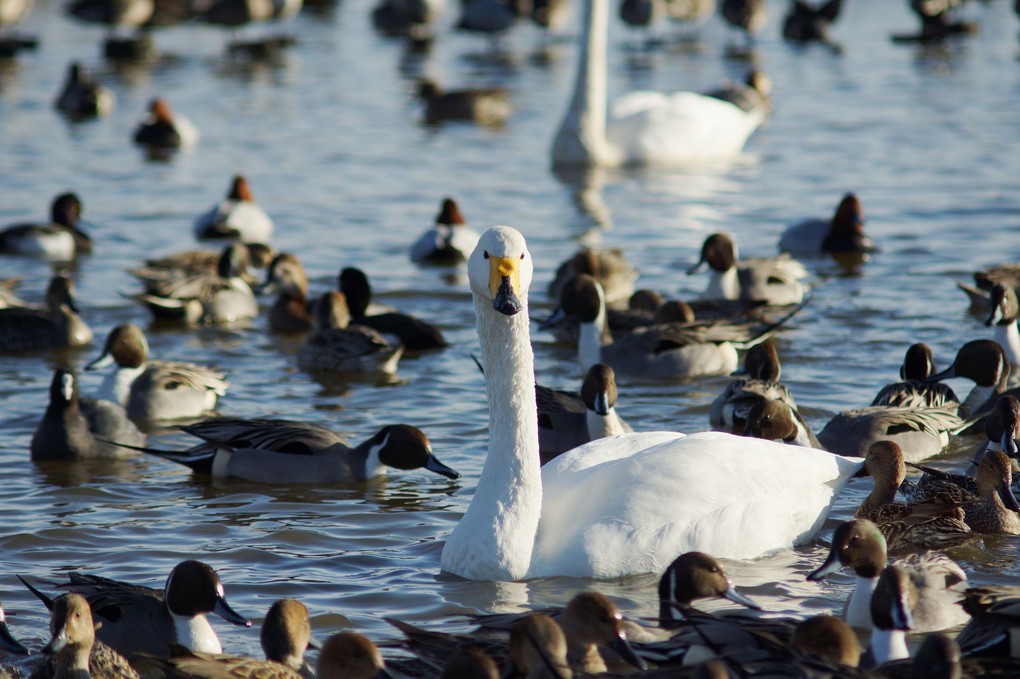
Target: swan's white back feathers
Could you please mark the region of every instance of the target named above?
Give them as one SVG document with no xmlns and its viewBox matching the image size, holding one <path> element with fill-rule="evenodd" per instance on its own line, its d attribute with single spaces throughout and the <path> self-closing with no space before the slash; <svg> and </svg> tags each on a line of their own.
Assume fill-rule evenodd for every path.
<svg viewBox="0 0 1020 679">
<path fill-rule="evenodd" d="M 860 462 L 818 451 L 712 432 L 686 436 L 664 432 L 625 435 L 594 441 L 556 458 L 543 469 L 543 499 L 542 518 L 528 576 L 564 575 L 611 578 L 634 573 L 660 572 L 680 553 L 697 549 L 723 558 L 749 559 L 811 539 L 820 527 L 833 502 Z"/>
</svg>

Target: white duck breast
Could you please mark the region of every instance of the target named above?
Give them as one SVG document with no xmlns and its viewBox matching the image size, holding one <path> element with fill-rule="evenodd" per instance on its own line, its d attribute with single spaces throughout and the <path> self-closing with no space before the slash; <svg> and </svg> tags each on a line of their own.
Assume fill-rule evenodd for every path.
<svg viewBox="0 0 1020 679">
<path fill-rule="evenodd" d="M 447 540 L 441 559 L 443 569 L 466 578 L 511 580 L 559 575 L 611 578 L 637 573 L 660 572 L 682 551 L 704 551 L 728 558 L 750 558 L 789 547 L 811 538 L 825 518 L 835 498 L 861 463 L 827 453 L 716 433 L 688 436 L 667 432 L 628 434 L 595 441 L 569 452 L 540 470 L 534 384 L 534 364 L 530 341 L 527 294 L 534 268 L 522 234 L 509 227 L 495 227 L 484 234 L 468 262 L 490 410 L 490 447 L 471 505 Z"/>
<path fill-rule="evenodd" d="M 195 236 L 200 239 L 225 238 L 234 238 L 246 243 L 267 243 L 273 234 L 273 222 L 261 207 L 255 203 L 246 178 L 242 175 L 237 175 L 233 180 L 230 191 L 225 200 L 197 218 L 194 225 Z"/>
</svg>

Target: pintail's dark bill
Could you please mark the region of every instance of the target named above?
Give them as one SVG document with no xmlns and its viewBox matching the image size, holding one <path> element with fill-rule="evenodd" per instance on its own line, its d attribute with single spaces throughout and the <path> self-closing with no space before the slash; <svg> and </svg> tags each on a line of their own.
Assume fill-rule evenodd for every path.
<svg viewBox="0 0 1020 679">
<path fill-rule="evenodd" d="M 460 474 L 437 459 L 434 455 L 430 455 L 426 463 L 425 468 L 428 470 L 451 479 L 456 479 L 460 477 Z"/>
<path fill-rule="evenodd" d="M 232 624 L 245 627 L 251 627 L 253 622 L 242 616 L 231 608 L 227 602 L 222 596 L 218 596 L 216 602 L 213 612 Z"/>
</svg>

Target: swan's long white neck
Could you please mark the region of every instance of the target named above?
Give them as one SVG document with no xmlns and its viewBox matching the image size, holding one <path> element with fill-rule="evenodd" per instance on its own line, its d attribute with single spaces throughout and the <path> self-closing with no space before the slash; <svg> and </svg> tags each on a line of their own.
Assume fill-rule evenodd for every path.
<svg viewBox="0 0 1020 679">
<path fill-rule="evenodd" d="M 554 139 L 552 155 L 553 164 L 559 166 L 598 166 L 617 165 L 621 162 L 620 153 L 609 144 L 606 137 L 607 75 L 606 57 L 609 5 L 608 0 L 585 0 L 576 78 L 574 92 L 567 112 Z"/>
<path fill-rule="evenodd" d="M 488 454 L 470 506 L 448 539 L 442 555 L 443 569 L 466 578 L 477 580 L 521 580 L 527 575 L 541 511 L 542 497 L 533 352 L 531 346 L 526 292 L 521 293 L 522 310 L 511 317 L 494 311 L 491 300 L 478 296 L 474 297 L 490 415 L 490 436 Z"/>
</svg>

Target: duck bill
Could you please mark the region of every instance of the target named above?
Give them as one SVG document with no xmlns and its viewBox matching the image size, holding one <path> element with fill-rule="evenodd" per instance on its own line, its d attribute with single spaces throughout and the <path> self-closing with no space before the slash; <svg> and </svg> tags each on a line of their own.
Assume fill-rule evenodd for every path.
<svg viewBox="0 0 1020 679">
<path fill-rule="evenodd" d="M 65 630 L 61 629 L 55 634 L 54 634 L 49 642 L 41 651 L 45 655 L 53 655 L 57 653 L 67 645 L 67 638 Z"/>
<path fill-rule="evenodd" d="M 984 323 L 985 327 L 990 327 L 999 323 L 1003 318 L 1002 309 L 999 304 L 995 304 L 992 308 Z"/>
<path fill-rule="evenodd" d="M 955 364 L 950 366 L 950 367 L 943 371 L 934 375 L 929 376 L 922 381 L 925 383 L 932 383 L 956 377 Z"/>
<path fill-rule="evenodd" d="M 686 272 L 687 275 L 693 275 L 699 272 L 703 268 L 706 263 L 705 258 L 701 258 L 696 264 L 689 268 Z"/>
<path fill-rule="evenodd" d="M 746 596 L 737 591 L 733 585 L 730 583 L 726 590 L 722 595 L 724 598 L 754 610 L 762 610 L 761 606 Z"/>
<path fill-rule="evenodd" d="M 1003 481 L 999 486 L 997 490 L 999 496 L 1006 508 L 1014 512 L 1020 512 L 1020 506 L 1012 491 L 1010 483 L 1007 481 Z"/>
<path fill-rule="evenodd" d="M 85 370 L 89 371 L 103 368 L 111 365 L 114 361 L 113 355 L 109 352 L 104 352 L 97 358 L 85 366 Z"/>
<path fill-rule="evenodd" d="M 451 479 L 455 479 L 459 478 L 460 474 L 437 459 L 434 455 L 430 455 L 425 465 L 425 469 Z"/>
<path fill-rule="evenodd" d="M 540 331 L 548 330 L 561 322 L 567 318 L 567 314 L 563 309 L 562 305 L 557 305 L 552 315 L 538 327 Z"/>
<path fill-rule="evenodd" d="M 500 313 L 510 316 L 517 314 L 524 308 L 516 292 L 520 290 L 520 277 L 518 260 L 512 258 L 489 256 L 490 270 L 489 288 L 493 299 L 493 308 Z"/>
<path fill-rule="evenodd" d="M 637 655 L 624 634 L 620 634 L 622 635 L 610 643 L 609 647 L 621 657 L 624 661 L 640 670 L 647 670 L 647 664 Z"/>
<path fill-rule="evenodd" d="M 608 394 L 604 391 L 601 391 L 595 396 L 594 403 L 594 412 L 598 415 L 603 417 L 608 415 L 610 410 Z"/>
<path fill-rule="evenodd" d="M 239 614 L 231 608 L 223 596 L 217 596 L 216 603 L 212 612 L 221 617 L 225 620 L 235 625 L 246 627 L 252 627 L 252 622 Z"/>
<path fill-rule="evenodd" d="M 837 550 L 831 548 L 829 554 L 824 563 L 817 569 L 806 576 L 806 579 L 812 581 L 821 581 L 828 575 L 833 573 L 841 569 L 842 565 L 839 559 Z"/>
<path fill-rule="evenodd" d="M 29 651 L 13 638 L 5 621 L 0 621 L 0 647 L 11 653 L 22 655 L 29 655 Z"/>
</svg>

